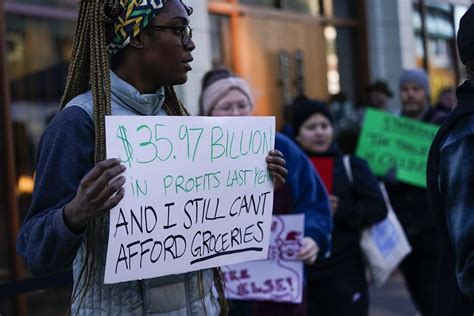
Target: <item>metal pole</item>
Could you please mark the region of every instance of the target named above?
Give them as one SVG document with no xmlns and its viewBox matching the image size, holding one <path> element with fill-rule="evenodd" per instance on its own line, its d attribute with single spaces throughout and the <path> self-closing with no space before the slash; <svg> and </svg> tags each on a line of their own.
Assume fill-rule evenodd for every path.
<svg viewBox="0 0 474 316">
<path fill-rule="evenodd" d="M 241 28 L 239 24 L 240 22 L 240 14 L 238 9 L 236 10 L 234 9 L 230 15 L 230 27 L 232 47 L 232 53 L 234 72 L 238 75 L 242 75 L 242 70 L 241 47 L 239 46 L 240 40 Z M 237 9 L 239 5 L 238 0 L 227 0 L 236 7 Z"/>
<path fill-rule="evenodd" d="M 363 0 L 359 0 L 357 12 L 357 20 L 359 24 L 358 28 L 356 29 L 357 35 L 356 34 L 357 41 L 356 48 L 358 56 L 358 64 L 359 78 L 358 82 L 356 86 L 359 92 L 356 95 L 357 101 L 360 105 L 367 101 L 367 95 L 366 88 L 370 83 L 370 64 L 368 54 L 369 50 L 368 39 L 368 29 L 367 22 L 368 24 L 367 11 L 367 1 Z"/>
<path fill-rule="evenodd" d="M 428 74 L 429 74 L 430 70 L 429 57 L 429 45 L 428 47 L 429 36 L 427 28 L 427 24 L 426 21 L 428 12 L 425 0 L 420 0 L 420 6 L 421 26 L 422 38 L 424 55 L 423 58 L 423 67 Z"/>
<path fill-rule="evenodd" d="M 16 280 L 22 279 L 24 275 L 23 267 L 20 259 L 16 252 L 16 239 L 19 229 L 18 202 L 16 192 L 16 184 L 14 154 L 12 127 L 10 113 L 10 104 L 9 89 L 6 66 L 5 12 L 4 7 L 4 1 L 0 0 L 0 130 L 1 139 L 4 146 L 4 152 L 3 163 L 0 168 L 3 168 L 4 179 L 1 179 L 4 192 L 1 192 L 5 199 L 6 210 L 8 213 L 8 226 L 10 261 L 10 265 L 12 272 L 12 277 Z M 14 298 L 14 303 L 16 314 L 22 316 L 27 314 L 26 298 L 23 294 Z"/>
</svg>

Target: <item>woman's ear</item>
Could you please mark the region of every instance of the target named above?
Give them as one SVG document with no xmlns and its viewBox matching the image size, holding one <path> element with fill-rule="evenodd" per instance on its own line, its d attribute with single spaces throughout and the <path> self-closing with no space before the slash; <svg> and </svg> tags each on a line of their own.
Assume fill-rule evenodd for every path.
<svg viewBox="0 0 474 316">
<path fill-rule="evenodd" d="M 129 45 L 132 47 L 139 49 L 143 49 L 145 45 L 144 44 L 144 37 L 147 36 L 143 34 L 144 32 L 142 31 L 135 37 L 131 40 Z"/>
</svg>

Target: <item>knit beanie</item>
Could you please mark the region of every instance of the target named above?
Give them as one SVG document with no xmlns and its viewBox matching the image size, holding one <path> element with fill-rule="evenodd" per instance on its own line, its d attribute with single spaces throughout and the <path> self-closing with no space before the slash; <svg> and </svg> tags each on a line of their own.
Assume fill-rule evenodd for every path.
<svg viewBox="0 0 474 316">
<path fill-rule="evenodd" d="M 324 116 L 333 124 L 333 120 L 329 110 L 325 103 L 321 101 L 316 100 L 304 99 L 297 102 L 293 104 L 292 108 L 293 112 L 292 124 L 293 130 L 296 136 L 299 134 L 299 130 L 306 120 L 310 118 L 313 114 L 320 114 Z"/>
<path fill-rule="evenodd" d="M 425 71 L 420 69 L 408 69 L 403 71 L 401 76 L 400 79 L 400 87 L 406 84 L 413 83 L 411 84 L 416 84 L 423 88 L 427 96 L 431 96 L 431 91 L 428 77 Z"/>
<path fill-rule="evenodd" d="M 254 102 L 250 87 L 246 81 L 224 68 L 208 71 L 203 78 L 202 83 L 202 88 L 200 100 L 200 115 L 209 116 L 214 108 L 220 100 L 228 94 L 232 90 L 240 91 L 247 99 L 251 107 L 253 108 Z"/>
<path fill-rule="evenodd" d="M 457 37 L 457 42 L 460 58 L 464 65 L 468 60 L 474 60 L 474 3 L 462 17 L 460 22 L 459 29 Z"/>
</svg>

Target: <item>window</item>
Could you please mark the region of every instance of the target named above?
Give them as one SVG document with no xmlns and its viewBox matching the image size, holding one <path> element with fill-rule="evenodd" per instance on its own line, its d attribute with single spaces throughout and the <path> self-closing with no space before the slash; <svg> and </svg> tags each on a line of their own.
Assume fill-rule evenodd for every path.
<svg viewBox="0 0 474 316">
<path fill-rule="evenodd" d="M 356 76 L 357 72 L 357 55 L 355 39 L 355 31 L 350 28 L 327 26 L 324 31 L 326 40 L 328 72 L 328 90 L 331 95 L 335 95 L 342 92 L 351 100 L 358 100 L 359 95 L 358 95 L 356 86 L 357 80 Z"/>
<path fill-rule="evenodd" d="M 288 10 L 305 13 L 309 13 L 313 15 L 319 15 L 321 12 L 321 8 L 320 4 L 318 0 L 287 0 L 283 2 L 283 8 Z"/>
<path fill-rule="evenodd" d="M 441 90 L 447 87 L 455 87 L 459 78 L 458 64 L 456 54 L 456 47 L 454 21 L 454 8 L 451 4 L 436 2 L 428 2 L 426 5 L 426 10 L 422 10 L 422 4 L 415 0 L 413 7 L 414 8 L 412 18 L 415 36 L 415 53 L 417 66 L 421 68 L 427 66 L 428 68 L 431 81 L 432 95 L 435 103 L 438 95 Z M 425 29 L 423 29 L 423 21 L 425 24 Z"/>
<path fill-rule="evenodd" d="M 279 7 L 279 1 L 275 0 L 241 0 L 239 1 L 243 4 L 257 5 L 259 6 L 270 7 Z"/>
<path fill-rule="evenodd" d="M 230 69 L 233 69 L 232 60 L 232 53 L 230 27 L 230 20 L 229 16 L 214 14 L 210 14 L 210 21 L 211 29 L 210 27 L 211 37 L 212 41 L 211 42 L 212 64 L 214 68 L 224 66 Z"/>
<path fill-rule="evenodd" d="M 22 221 L 30 205 L 34 180 L 36 153 L 40 137 L 49 121 L 59 108 L 59 103 L 64 88 L 72 46 L 75 23 L 71 21 L 52 18 L 54 12 L 72 12 L 61 8 L 65 8 L 72 5 L 72 1 L 44 1 L 24 0 L 7 7 L 6 22 L 6 59 L 11 101 L 11 110 L 16 180 L 18 196 L 20 222 Z M 68 308 L 71 289 L 68 285 L 64 288 L 54 288 L 26 293 L 27 308 L 29 312 L 40 315 L 65 314 Z M 0 263 L 0 282 L 9 282 L 11 277 L 9 270 L 4 268 L 9 266 L 8 255 L 2 254 L 9 249 L 7 241 L 0 233 L 1 258 Z M 8 298 L 1 298 L 0 306 L 8 305 Z M 2 232 L 7 231 L 0 226 Z M 54 5 L 49 7 L 45 4 Z"/>
<path fill-rule="evenodd" d="M 239 0 L 243 4 L 247 4 L 260 6 L 264 7 L 268 7 L 279 8 L 285 10 L 298 12 L 303 13 L 308 13 L 314 15 L 319 15 L 321 12 L 321 7 L 320 0 Z"/>
</svg>

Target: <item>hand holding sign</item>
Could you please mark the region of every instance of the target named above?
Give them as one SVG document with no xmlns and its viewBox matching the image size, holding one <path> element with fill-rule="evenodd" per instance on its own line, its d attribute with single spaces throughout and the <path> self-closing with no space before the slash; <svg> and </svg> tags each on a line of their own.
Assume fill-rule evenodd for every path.
<svg viewBox="0 0 474 316">
<path fill-rule="evenodd" d="M 310 237 L 304 237 L 302 244 L 302 247 L 299 254 L 298 258 L 308 265 L 312 265 L 316 261 L 319 250 L 319 248 L 316 242 Z"/>
<path fill-rule="evenodd" d="M 89 221 L 106 215 L 106 212 L 117 205 L 121 201 L 124 196 L 124 191 L 125 177 L 120 176 L 126 169 L 124 165 L 120 164 L 120 160 L 116 159 L 108 159 L 99 163 L 89 172 L 84 177 L 81 181 L 77 192 L 74 198 L 64 207 L 64 219 L 66 224 L 72 232 L 79 234 L 84 230 L 86 225 Z"/>
<path fill-rule="evenodd" d="M 285 168 L 286 164 L 283 153 L 277 150 L 272 150 L 267 158 L 268 168 L 271 172 L 271 175 L 273 180 L 274 188 L 276 189 L 285 184 L 288 173 L 287 169 Z"/>
</svg>

